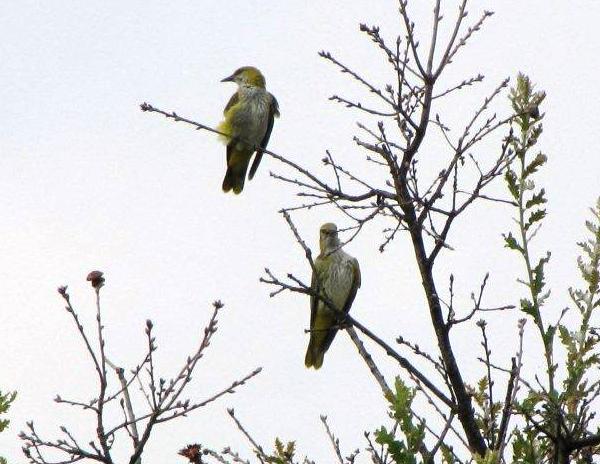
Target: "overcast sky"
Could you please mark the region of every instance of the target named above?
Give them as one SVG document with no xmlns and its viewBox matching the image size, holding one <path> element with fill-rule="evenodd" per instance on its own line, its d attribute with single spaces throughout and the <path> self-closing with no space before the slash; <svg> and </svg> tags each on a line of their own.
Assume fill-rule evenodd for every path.
<svg viewBox="0 0 600 464">
<path fill-rule="evenodd" d="M 51 402 L 56 393 L 82 401 L 96 395 L 95 373 L 55 288 L 68 283 L 74 304 L 86 325 L 94 322 L 93 292 L 84 278 L 93 268 L 105 271 L 107 282 L 102 291 L 108 354 L 118 364 L 131 367 L 143 357 L 145 319 L 154 320 L 160 369 L 165 377 L 175 374 L 198 342 L 215 298 L 225 302 L 218 332 L 187 393 L 199 401 L 260 365 L 264 372 L 237 392 L 181 420 L 159 427 L 147 447 L 145 462 L 181 462 L 175 451 L 194 441 L 219 449 L 230 444 L 249 458 L 252 454 L 225 411 L 230 406 L 261 443 L 270 447 L 275 436 L 297 440 L 299 452 L 323 463 L 334 460 L 318 415 L 327 414 L 346 454 L 365 445 L 362 433 L 383 424 L 386 405 L 346 334 L 339 334 L 318 373 L 303 367 L 309 311 L 307 298 L 292 294 L 269 299 L 269 288 L 257 282 L 265 265 L 283 275 L 290 270 L 308 280 L 310 273 L 302 254 L 277 210 L 296 203 L 295 190 L 268 177 L 282 166 L 268 157 L 240 197 L 221 193 L 225 151 L 214 135 L 138 110 L 143 101 L 214 126 L 235 86 L 218 82 L 241 65 L 255 65 L 265 73 L 268 88 L 278 99 L 281 111 L 269 147 L 326 175 L 319 163 L 326 148 L 347 165 L 368 166 L 352 142 L 356 121 L 375 122 L 326 100 L 332 94 L 361 95 L 359 86 L 316 55 L 324 48 L 383 85 L 385 65 L 380 52 L 358 30 L 358 23 L 378 24 L 391 40 L 400 32 L 395 0 L 309 2 L 300 0 L 75 2 L 22 0 L 4 8 L 0 18 L 0 151 L 0 290 L 2 305 L 0 309 L 0 389 L 20 392 L 10 411 L 11 428 L 0 436 L 0 452 L 12 463 L 23 462 L 17 433 L 30 418 L 47 437 L 55 436 L 60 424 L 70 425 L 85 444 L 93 436 L 93 419 Z M 549 215 L 535 251 L 553 250 L 548 279 L 555 288 L 549 309 L 551 321 L 567 303 L 566 287 L 577 283 L 575 242 L 583 238 L 587 209 L 600 194 L 600 112 L 598 105 L 599 2 L 500 1 L 472 2 L 470 23 L 488 8 L 497 13 L 452 64 L 441 86 L 449 86 L 481 71 L 487 78 L 479 87 L 453 98 L 443 109 L 458 131 L 474 112 L 477 102 L 504 78 L 525 71 L 546 93 L 544 131 L 540 146 L 550 159 L 540 176 L 550 198 Z M 400 334 L 435 352 L 435 344 L 411 249 L 403 235 L 382 255 L 378 253 L 383 222 L 369 228 L 346 249 L 361 262 L 363 281 L 352 314 L 390 341 Z M 512 226 L 508 207 L 486 204 L 472 208 L 449 237 L 455 251 L 442 253 L 436 271 L 444 290 L 450 270 L 455 271 L 457 297 L 466 302 L 487 271 L 491 272 L 489 304 L 515 304 L 522 291 L 514 283 L 522 264 L 502 247 L 500 234 Z M 519 313 L 488 317 L 496 362 L 505 364 L 512 353 Z M 458 331 L 454 339 L 469 382 L 482 375 L 476 361 L 475 328 Z M 344 219 L 330 210 L 312 210 L 295 217 L 308 244 L 316 248 L 320 223 Z M 429 32 L 432 2 L 421 2 L 412 10 L 419 32 Z M 389 377 L 401 372 L 374 347 L 369 346 Z M 423 165 L 448 154 L 429 145 L 420 159 Z M 124 436 L 115 454 L 122 461 L 130 449 Z M 493 107 L 501 115 L 510 111 L 504 95 Z M 457 11 L 454 2 L 446 2 L 446 27 Z M 537 342 L 531 324 L 526 345 L 534 354 Z M 541 366 L 531 354 L 526 366 L 532 372 Z M 489 145 L 499 147 L 501 133 Z"/>
</svg>

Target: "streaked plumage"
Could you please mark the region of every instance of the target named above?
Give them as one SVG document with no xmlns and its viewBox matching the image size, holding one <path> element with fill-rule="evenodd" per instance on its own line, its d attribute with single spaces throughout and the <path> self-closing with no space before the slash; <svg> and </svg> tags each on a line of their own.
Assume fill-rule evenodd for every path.
<svg viewBox="0 0 600 464">
<path fill-rule="evenodd" d="M 257 68 L 247 66 L 238 69 L 230 76 L 222 80 L 222 82 L 232 81 L 238 85 L 238 90 L 230 99 L 224 110 L 225 118 L 218 127 L 219 131 L 229 135 L 221 138 L 227 145 L 227 170 L 222 186 L 224 193 L 232 190 L 237 194 L 242 192 L 246 175 L 251 156 L 257 152 L 247 178 L 252 179 L 260 163 L 263 153 L 259 148 L 266 148 L 271 134 L 275 116 L 279 116 L 278 103 L 274 96 L 265 90 L 265 79 Z"/>
<path fill-rule="evenodd" d="M 361 276 L 358 261 L 341 249 L 336 225 L 332 223 L 327 223 L 320 227 L 320 253 L 314 262 L 316 272 L 313 272 L 311 287 L 314 291 L 320 286 L 320 293 L 329 299 L 339 311 L 348 312 L 355 298 L 357 291 L 361 284 Z M 338 330 L 339 320 L 335 313 L 322 301 L 311 295 L 310 339 L 305 358 L 305 364 L 307 368 L 313 367 L 318 370 L 323 362 L 324 355 L 330 346 Z"/>
</svg>

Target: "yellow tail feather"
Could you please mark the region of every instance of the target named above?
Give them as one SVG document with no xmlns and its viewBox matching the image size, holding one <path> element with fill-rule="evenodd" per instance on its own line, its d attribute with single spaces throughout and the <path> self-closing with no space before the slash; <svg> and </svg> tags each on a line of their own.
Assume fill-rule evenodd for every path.
<svg viewBox="0 0 600 464">
<path fill-rule="evenodd" d="M 305 365 L 307 368 L 314 367 L 316 371 L 322 366 L 324 358 L 325 351 L 316 346 L 315 340 L 311 337 L 307 351 L 305 357 Z"/>
<path fill-rule="evenodd" d="M 229 144 L 227 150 L 227 155 L 228 167 L 223 181 L 222 188 L 225 193 L 231 190 L 236 194 L 240 194 L 243 190 L 244 184 L 249 162 L 252 155 L 252 151 L 237 150 Z"/>
</svg>

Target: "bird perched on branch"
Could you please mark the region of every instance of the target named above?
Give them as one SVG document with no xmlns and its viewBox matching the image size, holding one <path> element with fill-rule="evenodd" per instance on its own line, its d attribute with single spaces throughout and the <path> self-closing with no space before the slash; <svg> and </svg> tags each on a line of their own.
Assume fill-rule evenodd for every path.
<svg viewBox="0 0 600 464">
<path fill-rule="evenodd" d="M 264 77 L 256 67 L 246 66 L 238 69 L 230 76 L 223 79 L 222 82 L 235 82 L 238 86 L 237 92 L 231 97 L 224 110 L 224 119 L 218 127 L 219 131 L 228 135 L 221 137 L 227 146 L 226 153 L 227 169 L 222 186 L 224 193 L 232 190 L 236 195 L 242 192 L 249 163 L 252 155 L 257 152 L 247 178 L 252 179 L 260 163 L 263 153 L 261 149 L 265 149 L 271 134 L 275 117 L 279 115 L 278 103 L 274 96 L 266 91 Z"/>
<path fill-rule="evenodd" d="M 324 299 L 311 295 L 310 339 L 305 358 L 305 367 L 318 369 L 322 366 L 324 355 L 330 346 L 339 328 L 341 317 L 336 311 L 348 313 L 361 283 L 361 275 L 359 265 L 357 260 L 342 250 L 336 225 L 332 223 L 326 223 L 320 227 L 320 253 L 314 262 L 314 269 L 310 288 Z M 336 310 L 332 309 L 328 303 L 334 306 Z"/>
</svg>

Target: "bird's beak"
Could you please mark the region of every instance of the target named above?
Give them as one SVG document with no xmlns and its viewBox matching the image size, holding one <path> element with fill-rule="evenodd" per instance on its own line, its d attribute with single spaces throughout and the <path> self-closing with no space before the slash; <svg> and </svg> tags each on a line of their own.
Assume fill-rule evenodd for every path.
<svg viewBox="0 0 600 464">
<path fill-rule="evenodd" d="M 234 75 L 230 75 L 232 76 L 229 76 L 221 80 L 221 82 L 233 82 L 234 80 Z"/>
</svg>

